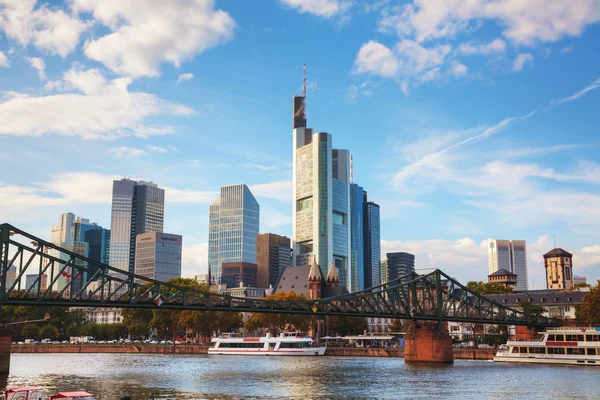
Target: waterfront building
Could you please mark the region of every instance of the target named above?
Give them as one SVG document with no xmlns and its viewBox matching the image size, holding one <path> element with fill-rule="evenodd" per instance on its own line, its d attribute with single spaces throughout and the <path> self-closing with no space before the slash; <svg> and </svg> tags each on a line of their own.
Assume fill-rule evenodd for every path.
<svg viewBox="0 0 600 400">
<path fill-rule="evenodd" d="M 157 232 L 148 232 L 137 235 L 136 240 L 135 269 L 135 274 L 151 279 L 166 282 L 168 279 L 181 277 L 182 243 L 182 236 L 180 235 Z"/>
<path fill-rule="evenodd" d="M 365 244 L 364 237 L 364 220 L 363 207 L 364 191 L 362 187 L 354 183 L 350 183 L 350 221 L 351 249 L 349 279 L 348 279 L 350 286 L 348 291 L 353 292 L 365 290 L 365 273 L 364 248 Z"/>
<path fill-rule="evenodd" d="M 583 284 L 587 284 L 587 280 L 586 277 L 581 276 L 573 275 L 573 283 L 574 285 Z"/>
<path fill-rule="evenodd" d="M 256 264 L 256 241 L 259 230 L 260 207 L 250 190 L 245 184 L 221 186 L 220 195 L 209 207 L 209 234 L 208 265 L 211 284 L 221 284 L 221 267 L 223 263 L 240 262 Z"/>
<path fill-rule="evenodd" d="M 255 263 L 239 262 L 223 262 L 221 266 L 220 280 L 227 288 L 242 287 L 246 286 L 251 287 L 257 287 L 257 266 Z"/>
<path fill-rule="evenodd" d="M 369 333 L 375 334 L 380 333 L 388 333 L 390 330 L 390 326 L 392 323 L 392 319 L 390 318 L 368 317 L 367 320 L 368 329 Z"/>
<path fill-rule="evenodd" d="M 321 268 L 314 258 L 312 263 L 308 265 L 286 267 L 279 278 L 274 288 L 274 294 L 283 292 L 288 293 L 293 292 L 298 295 L 310 300 L 315 300 L 321 298 L 332 297 L 342 295 L 348 293 L 347 289 L 338 282 L 337 287 L 334 282 L 327 283 L 321 272 Z M 332 270 L 330 265 L 329 270 Z"/>
<path fill-rule="evenodd" d="M 291 265 L 291 242 L 290 238 L 271 233 L 266 233 L 257 235 L 256 244 L 257 283 L 257 287 L 267 288 L 271 285 L 275 285 L 279 276 L 284 268 Z"/>
<path fill-rule="evenodd" d="M 151 182 L 137 181 L 125 178 L 113 181 L 110 246 L 109 264 L 113 267 L 128 272 L 133 273 L 135 269 L 135 248 L 137 235 L 147 232 L 162 232 L 164 219 L 164 190 Z"/>
<path fill-rule="evenodd" d="M 546 279 L 547 289 L 570 289 L 574 284 L 573 280 L 572 261 L 572 254 L 560 248 L 555 248 L 544 255 L 544 264 L 546 272 Z"/>
<path fill-rule="evenodd" d="M 412 254 L 404 252 L 395 252 L 391 253 L 387 253 L 387 274 L 388 282 L 399 278 L 410 273 L 415 271 L 415 256 Z"/>
<path fill-rule="evenodd" d="M 117 324 L 123 322 L 123 317 L 121 314 L 121 309 L 114 307 L 103 308 L 102 306 L 97 308 L 91 308 L 87 310 L 86 314 L 86 318 L 88 322 L 98 324 Z"/>
<path fill-rule="evenodd" d="M 526 249 L 526 241 L 522 240 L 490 240 L 488 248 L 488 275 L 492 274 L 500 269 L 504 269 L 517 275 L 517 290 L 528 290 L 527 254 Z"/>
<path fill-rule="evenodd" d="M 364 192 L 363 212 L 364 218 L 364 272 L 365 289 L 380 285 L 381 282 L 380 271 L 381 249 L 380 226 L 380 206 L 372 201 L 367 201 L 367 193 Z M 392 277 L 388 276 L 389 280 Z"/>
<path fill-rule="evenodd" d="M 502 285 L 506 287 L 516 288 L 517 282 L 517 275 L 502 268 L 491 274 L 488 277 L 488 283 L 497 283 Z"/>
</svg>

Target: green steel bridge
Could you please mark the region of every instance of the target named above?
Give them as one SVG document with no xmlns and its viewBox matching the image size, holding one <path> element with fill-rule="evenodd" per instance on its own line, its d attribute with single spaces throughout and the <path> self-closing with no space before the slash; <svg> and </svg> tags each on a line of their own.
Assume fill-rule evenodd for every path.
<svg viewBox="0 0 600 400">
<path fill-rule="evenodd" d="M 183 287 L 142 277 L 95 261 L 50 243 L 8 224 L 0 224 L 0 305 L 18 305 L 33 306 L 48 305 L 74 307 L 156 308 L 180 310 L 249 312 L 374 317 L 426 321 L 516 325 L 538 327 L 559 326 L 559 321 L 537 315 L 529 315 L 471 292 L 463 285 L 440 270 L 423 275 L 411 274 L 379 286 L 342 296 L 302 301 L 279 301 L 251 298 L 241 298 Z"/>
</svg>

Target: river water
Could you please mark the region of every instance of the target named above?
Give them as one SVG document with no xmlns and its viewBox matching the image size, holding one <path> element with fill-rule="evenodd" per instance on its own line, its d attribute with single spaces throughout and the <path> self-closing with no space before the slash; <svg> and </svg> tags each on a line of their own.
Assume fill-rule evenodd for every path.
<svg viewBox="0 0 600 400">
<path fill-rule="evenodd" d="M 496 363 L 489 361 L 468 361 L 458 360 L 452 365 L 406 365 L 402 358 L 326 357 L 258 357 L 186 355 L 72 354 L 13 354 L 11 358 L 11 372 L 7 383 L 8 387 L 33 384 L 45 388 L 47 394 L 71 390 L 83 389 L 95 394 L 101 399 L 119 399 L 121 395 L 131 395 L 133 400 L 148 400 L 153 394 L 156 399 L 339 399 L 544 399 L 600 399 L 600 367 L 519 365 Z"/>
</svg>

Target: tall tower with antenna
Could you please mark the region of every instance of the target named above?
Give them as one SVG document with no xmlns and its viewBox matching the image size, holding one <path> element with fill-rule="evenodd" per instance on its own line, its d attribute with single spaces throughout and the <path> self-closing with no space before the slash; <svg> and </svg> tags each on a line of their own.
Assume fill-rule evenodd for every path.
<svg viewBox="0 0 600 400">
<path fill-rule="evenodd" d="M 303 90 L 302 95 L 294 95 L 293 100 L 293 129 L 300 128 L 306 128 L 306 90 L 306 62 L 304 62 L 303 67 Z"/>
</svg>

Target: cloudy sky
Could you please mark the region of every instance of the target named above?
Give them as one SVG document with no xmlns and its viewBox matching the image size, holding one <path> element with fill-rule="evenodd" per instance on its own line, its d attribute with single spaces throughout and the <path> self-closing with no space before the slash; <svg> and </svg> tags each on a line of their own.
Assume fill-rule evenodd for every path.
<svg viewBox="0 0 600 400">
<path fill-rule="evenodd" d="M 394 1 L 326 0 L 220 1 L 72 0 L 65 1 L 0 0 L 0 219 L 47 239 L 60 213 L 73 212 L 109 228 L 112 180 L 124 176 L 154 181 L 166 190 L 165 232 L 184 234 L 184 276 L 205 272 L 207 261 L 207 210 L 222 184 L 247 183 L 261 204 L 261 231 L 291 235 L 291 96 L 301 91 L 303 61 L 308 62 L 308 126 L 333 134 L 335 148 L 349 148 L 354 156 L 354 177 L 382 207 L 382 251 L 408 251 L 416 254 L 418 268 L 438 267 L 463 281 L 487 278 L 487 239 L 524 239 L 528 242 L 530 286 L 543 287 L 542 255 L 556 244 L 575 254 L 574 273 L 600 280 L 600 23 L 600 0 L 471 0 L 432 0 Z"/>
</svg>

